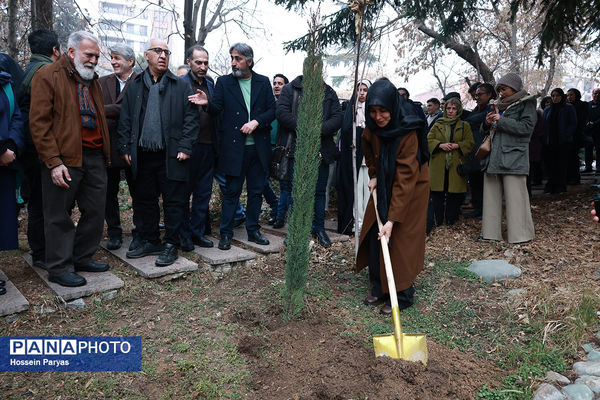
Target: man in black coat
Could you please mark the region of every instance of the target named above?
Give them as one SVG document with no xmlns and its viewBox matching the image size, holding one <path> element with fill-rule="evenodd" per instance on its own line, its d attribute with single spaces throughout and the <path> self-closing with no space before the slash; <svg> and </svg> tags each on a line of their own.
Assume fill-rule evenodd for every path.
<svg viewBox="0 0 600 400">
<path fill-rule="evenodd" d="M 233 234 L 234 214 L 245 180 L 247 189 L 246 227 L 249 241 L 268 246 L 269 242 L 260 232 L 260 226 L 258 222 L 262 201 L 262 194 L 271 154 L 270 134 L 271 124 L 275 117 L 275 101 L 269 78 L 254 72 L 253 51 L 249 44 L 237 43 L 230 47 L 232 74 L 221 76 L 217 81 L 213 97 L 209 101 L 204 93 L 200 92 L 190 98 L 191 102 L 208 107 L 208 112 L 221 118 L 217 134 L 219 138 L 219 154 L 218 171 L 225 176 L 226 183 L 223 197 L 219 249 L 230 250 Z"/>
<path fill-rule="evenodd" d="M 199 115 L 196 107 L 187 100 L 192 93 L 191 87 L 168 70 L 170 52 L 165 41 L 152 39 L 144 53 L 149 67 L 135 78 L 130 84 L 123 99 L 118 129 L 120 150 L 121 155 L 131 167 L 137 199 L 137 209 L 133 211 L 138 214 L 143 223 L 139 233 L 142 240 L 141 245 L 125 254 L 129 258 L 138 258 L 150 255 L 159 255 L 155 264 L 160 267 L 172 264 L 178 257 L 177 248 L 180 242 L 179 233 L 182 227 L 187 196 L 187 183 L 189 176 L 189 160 L 193 143 L 199 130 Z M 159 230 L 160 213 L 157 205 L 159 194 L 163 199 L 164 219 L 165 225 L 164 246 L 161 245 Z"/>
<path fill-rule="evenodd" d="M 337 94 L 329 85 L 324 84 L 323 117 L 321 132 L 321 145 L 319 150 L 322 160 L 319 166 L 315 195 L 314 213 L 312 225 L 312 233 L 322 247 L 331 247 L 331 242 L 324 229 L 325 195 L 329 171 L 329 164 L 333 163 L 338 158 L 339 152 L 333 140 L 335 133 L 342 127 L 343 115 Z M 278 145 L 286 145 L 289 135 L 293 135 L 293 139 L 290 152 L 294 157 L 299 100 L 302 95 L 303 86 L 302 82 L 303 76 L 298 76 L 291 82 L 284 86 L 277 103 L 276 114 L 280 127 L 277 140 Z M 281 181 L 281 191 L 276 226 L 282 226 L 291 198 L 294 165 L 292 159 L 289 168 L 290 173 L 289 180 Z"/>
</svg>

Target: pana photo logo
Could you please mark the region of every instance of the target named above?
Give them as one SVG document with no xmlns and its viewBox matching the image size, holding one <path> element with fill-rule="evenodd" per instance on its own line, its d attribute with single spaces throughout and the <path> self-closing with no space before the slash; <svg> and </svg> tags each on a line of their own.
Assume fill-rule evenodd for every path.
<svg viewBox="0 0 600 400">
<path fill-rule="evenodd" d="M 141 337 L 0 337 L 0 371 L 141 371 Z"/>
</svg>

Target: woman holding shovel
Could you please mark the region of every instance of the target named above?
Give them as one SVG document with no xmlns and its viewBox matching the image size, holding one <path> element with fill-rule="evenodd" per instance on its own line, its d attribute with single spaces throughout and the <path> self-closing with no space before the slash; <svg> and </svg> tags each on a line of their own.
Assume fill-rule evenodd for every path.
<svg viewBox="0 0 600 400">
<path fill-rule="evenodd" d="M 379 80 L 372 85 L 367 95 L 366 104 L 366 127 L 362 135 L 362 146 L 370 178 L 369 187 L 372 193 L 376 188 L 377 208 L 383 227 L 379 233 L 373 197 L 368 202 L 361 231 L 357 259 L 357 272 L 368 266 L 371 285 L 371 294 L 364 300 L 365 304 L 374 306 L 386 302 L 380 311 L 384 314 L 391 314 L 390 298 L 379 239 L 384 235 L 388 239 L 395 285 L 400 310 L 409 307 L 413 304 L 414 291 L 413 281 L 423 268 L 424 262 L 426 219 L 429 194 L 429 179 L 427 143 L 423 133 L 424 123 L 416 114 L 413 108 L 400 96 L 392 83 L 387 80 Z"/>
</svg>

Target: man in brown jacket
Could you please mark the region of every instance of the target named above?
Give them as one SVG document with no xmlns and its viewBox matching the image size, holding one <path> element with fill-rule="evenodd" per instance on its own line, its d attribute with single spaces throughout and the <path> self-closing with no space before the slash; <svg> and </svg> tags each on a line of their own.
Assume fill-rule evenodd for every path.
<svg viewBox="0 0 600 400">
<path fill-rule="evenodd" d="M 31 92 L 30 128 L 33 141 L 44 167 L 42 171 L 42 189 L 46 246 L 46 263 L 50 281 L 63 286 L 83 286 L 87 281 L 74 271 L 102 272 L 108 270 L 108 264 L 94 261 L 92 257 L 98 246 L 103 232 L 106 184 L 106 166 L 110 158 L 110 145 L 101 89 L 94 70 L 100 56 L 98 39 L 88 32 L 81 31 L 70 34 L 68 41 L 68 52 L 57 61 L 41 69 L 33 78 Z M 71 218 L 71 211 L 76 201 L 81 215 L 76 228 Z"/>
<path fill-rule="evenodd" d="M 122 232 L 118 196 L 122 170 L 124 169 L 133 204 L 137 201 L 133 191 L 131 170 L 119 154 L 118 137 L 117 129 L 121 110 L 122 99 L 130 83 L 138 74 L 132 70 L 135 64 L 135 54 L 132 48 L 125 45 L 117 45 L 110 48 L 111 64 L 115 73 L 98 78 L 98 82 L 102 89 L 106 119 L 110 136 L 111 152 L 111 165 L 107 170 L 107 184 L 105 218 L 107 225 L 108 240 L 106 247 L 110 250 L 115 250 L 120 248 L 122 244 Z M 141 223 L 135 212 L 135 205 L 133 219 L 135 227 L 133 231 L 133 240 L 129 250 L 134 249 L 141 240 L 137 231 Z"/>
</svg>

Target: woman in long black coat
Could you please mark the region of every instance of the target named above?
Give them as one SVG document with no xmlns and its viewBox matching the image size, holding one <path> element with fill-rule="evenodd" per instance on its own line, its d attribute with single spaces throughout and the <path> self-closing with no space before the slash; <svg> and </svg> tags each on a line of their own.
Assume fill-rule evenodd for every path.
<svg viewBox="0 0 600 400">
<path fill-rule="evenodd" d="M 341 153 L 337 166 L 338 220 L 337 232 L 344 234 L 352 234 L 354 225 L 354 185 L 352 161 L 352 152 L 353 112 L 354 94 L 346 109 L 342 125 L 339 144 Z M 368 90 L 371 85 L 370 81 L 366 80 L 361 80 L 357 86 L 358 92 L 358 107 L 356 111 L 356 173 L 358 173 L 363 162 L 363 152 L 361 146 L 361 135 L 365 126 L 365 102 Z"/>
</svg>

